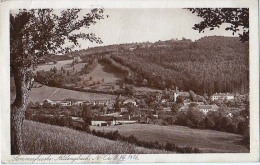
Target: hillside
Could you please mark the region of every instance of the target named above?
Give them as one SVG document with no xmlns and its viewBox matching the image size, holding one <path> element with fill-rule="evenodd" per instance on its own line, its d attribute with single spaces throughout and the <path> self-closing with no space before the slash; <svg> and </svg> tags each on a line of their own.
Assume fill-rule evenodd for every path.
<svg viewBox="0 0 260 165">
<path fill-rule="evenodd" d="M 244 93 L 249 91 L 249 56 L 248 43 L 241 43 L 238 38 L 232 37 L 222 37 L 214 36 L 212 37 L 205 37 L 193 42 L 190 40 L 172 41 L 174 40 L 166 41 L 160 41 L 155 43 L 148 47 L 138 46 L 137 44 L 133 51 L 126 50 L 122 52 L 112 53 L 111 58 L 120 63 L 132 69 L 137 74 L 129 78 L 130 79 L 140 86 L 145 78 L 150 86 L 162 89 L 177 86 L 183 90 L 192 90 L 199 94 L 209 93 L 210 94 L 217 92 L 235 92 Z"/>
<path fill-rule="evenodd" d="M 24 147 L 26 154 L 147 154 L 170 153 L 165 151 L 159 150 L 153 150 L 140 147 L 126 143 L 117 141 L 113 141 L 88 134 L 84 132 L 81 132 L 67 128 L 50 125 L 28 121 L 24 121 L 23 134 L 24 143 Z"/>
<path fill-rule="evenodd" d="M 240 135 L 230 133 L 211 130 L 206 130 L 194 129 L 182 126 L 178 126 L 174 125 L 170 126 L 164 126 L 148 124 L 129 124 L 127 125 L 113 126 L 105 127 L 91 126 L 91 129 L 100 130 L 110 131 L 114 131 L 118 130 L 119 133 L 126 136 L 133 135 L 141 140 L 154 141 L 158 141 L 159 143 L 163 143 L 170 142 L 175 144 L 178 146 L 189 146 L 199 148 L 202 152 L 211 153 L 211 152 L 215 153 L 234 153 L 238 152 L 243 153 L 248 153 L 249 149 L 245 146 L 241 144 L 242 136 Z"/>
</svg>

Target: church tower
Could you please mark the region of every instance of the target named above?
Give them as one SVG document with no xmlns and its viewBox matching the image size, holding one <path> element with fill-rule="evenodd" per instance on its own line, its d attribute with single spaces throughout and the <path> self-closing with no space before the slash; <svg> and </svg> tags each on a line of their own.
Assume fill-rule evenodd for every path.
<svg viewBox="0 0 260 165">
<path fill-rule="evenodd" d="M 179 92 L 177 86 L 176 87 L 176 88 L 174 92 L 174 102 L 178 101 L 177 100 L 177 96 L 178 98 Z"/>
</svg>

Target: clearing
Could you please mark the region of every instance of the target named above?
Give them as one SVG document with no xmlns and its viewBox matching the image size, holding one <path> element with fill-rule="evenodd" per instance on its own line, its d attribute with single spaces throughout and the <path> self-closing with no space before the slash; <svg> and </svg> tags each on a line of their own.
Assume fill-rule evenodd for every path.
<svg viewBox="0 0 260 165">
<path fill-rule="evenodd" d="M 23 133 L 24 147 L 26 154 L 147 154 L 170 153 L 162 150 L 157 150 L 149 149 L 118 141 L 113 141 L 95 136 L 87 133 L 63 127 L 56 126 L 39 123 L 31 121 L 28 121 L 24 121 Z"/>
<path fill-rule="evenodd" d="M 98 62 L 97 66 L 88 74 L 83 75 L 82 78 L 89 80 L 91 76 L 94 82 L 95 81 L 102 81 L 103 78 L 104 80 L 103 84 L 116 84 L 116 83 L 124 78 L 124 74 L 123 73 L 118 71 L 115 69 L 110 65 L 104 62 Z"/>
<path fill-rule="evenodd" d="M 116 70 L 115 68 L 108 64 L 104 62 L 98 62 L 97 66 L 88 74 L 83 75 L 81 76 L 84 80 L 88 80 L 91 83 L 96 82 L 100 82 L 100 84 L 95 85 L 95 88 L 104 90 L 107 89 L 112 89 L 113 86 L 118 86 L 115 84 L 117 84 L 124 79 L 124 75 L 123 73 Z M 90 87 L 86 87 L 87 90 Z"/>
<path fill-rule="evenodd" d="M 158 141 L 159 143 L 163 143 L 170 142 L 175 144 L 178 146 L 189 146 L 198 148 L 206 153 L 233 153 L 237 152 L 244 153 L 248 153 L 249 149 L 245 146 L 241 144 L 242 136 L 240 135 L 230 133 L 211 130 L 206 130 L 194 129 L 182 126 L 178 126 L 174 125 L 170 126 L 165 126 L 146 124 L 128 124 L 130 125 L 125 125 L 111 126 L 105 127 L 91 126 L 91 130 L 92 129 L 103 131 L 113 131 L 118 130 L 120 134 L 127 136 L 133 135 L 137 138 L 141 140 L 152 141 Z"/>
</svg>

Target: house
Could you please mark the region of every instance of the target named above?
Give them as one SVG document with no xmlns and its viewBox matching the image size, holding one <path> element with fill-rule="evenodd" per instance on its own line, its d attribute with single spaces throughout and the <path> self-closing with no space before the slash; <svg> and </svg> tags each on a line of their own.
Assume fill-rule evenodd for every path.
<svg viewBox="0 0 260 165">
<path fill-rule="evenodd" d="M 137 104 L 135 100 L 133 99 L 126 99 L 123 103 L 123 105 L 128 105 L 137 106 Z"/>
<path fill-rule="evenodd" d="M 185 99 L 190 98 L 190 93 L 188 92 L 180 92 L 179 91 L 178 96 L 181 96 Z"/>
<path fill-rule="evenodd" d="M 198 105 L 198 107 L 199 111 L 204 112 L 202 113 L 206 114 L 210 111 L 217 111 L 218 107 L 217 105 Z"/>
<path fill-rule="evenodd" d="M 115 117 L 111 116 L 95 116 L 91 121 L 91 125 L 94 126 L 105 126 L 116 125 L 116 122 Z"/>
<path fill-rule="evenodd" d="M 72 105 L 71 101 L 61 100 L 54 100 L 46 99 L 42 102 L 44 103 L 48 103 L 53 106 L 58 105 L 65 106 L 63 107 L 67 106 L 71 106 Z"/>
<path fill-rule="evenodd" d="M 206 115 L 208 112 L 213 111 L 217 111 L 219 107 L 218 106 L 214 104 L 215 105 L 198 105 L 194 107 L 198 108 L 198 110 L 202 112 Z M 189 108 L 189 105 L 185 105 L 183 106 L 178 110 L 182 112 L 187 112 Z"/>
<path fill-rule="evenodd" d="M 177 97 L 180 96 L 184 98 L 184 100 L 191 98 L 190 97 L 190 93 L 188 92 L 179 91 L 177 88 L 177 86 L 174 92 L 174 102 L 178 101 L 177 100 Z"/>
<path fill-rule="evenodd" d="M 212 95 L 211 98 L 212 101 L 219 100 L 233 100 L 234 99 L 234 95 L 229 93 L 216 93 Z"/>
</svg>

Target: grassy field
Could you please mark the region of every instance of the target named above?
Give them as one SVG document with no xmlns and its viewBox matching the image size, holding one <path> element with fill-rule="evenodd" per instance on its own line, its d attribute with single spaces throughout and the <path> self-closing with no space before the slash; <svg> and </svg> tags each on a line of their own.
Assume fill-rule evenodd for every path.
<svg viewBox="0 0 260 165">
<path fill-rule="evenodd" d="M 98 99 L 102 100 L 115 99 L 116 97 L 116 95 L 101 94 L 94 93 L 82 92 L 70 90 L 59 88 L 44 86 L 43 86 L 39 88 L 33 88 L 30 94 L 29 101 L 34 101 L 32 102 L 41 101 L 48 98 L 48 99 L 57 100 L 62 100 L 67 98 L 71 98 L 79 100 L 94 100 Z"/>
<path fill-rule="evenodd" d="M 84 92 L 82 92 L 70 90 L 60 88 L 45 86 L 44 84 L 44 86 L 37 88 L 32 88 L 31 93 L 30 91 L 29 101 L 36 102 L 41 102 L 45 99 L 62 100 L 67 98 L 71 98 L 79 100 L 96 100 L 98 99 L 103 100 L 114 99 L 118 96 L 115 95 L 103 94 Z M 15 88 L 12 78 L 11 80 L 11 85 L 12 83 L 13 87 L 11 87 L 11 102 L 13 102 L 15 98 L 15 92 L 14 88 Z"/>
<path fill-rule="evenodd" d="M 58 70 L 59 69 L 63 66 L 65 70 L 66 66 L 70 67 L 67 65 L 71 63 L 72 63 L 73 60 L 65 60 L 63 61 L 57 61 L 57 63 L 55 64 L 45 64 L 39 65 L 35 68 L 35 72 L 38 71 L 42 70 L 47 71 L 48 71 L 55 66 Z"/>
<path fill-rule="evenodd" d="M 136 137 L 141 140 L 152 141 L 157 141 L 160 143 L 164 143 L 169 142 L 174 143 L 178 146 L 188 146 L 195 147 L 200 149 L 204 152 L 222 152 L 229 153 L 242 152 L 240 153 L 246 152 L 248 153 L 249 151 L 246 146 L 240 144 L 241 139 L 242 141 L 242 136 L 235 134 L 217 131 L 211 130 L 206 130 L 192 129 L 187 127 L 181 126 L 165 126 L 146 124 L 130 124 L 128 125 L 122 125 L 105 127 L 91 126 L 91 130 L 92 129 L 103 131 L 113 131 L 118 130 L 120 134 L 127 136 L 132 135 Z"/>
<path fill-rule="evenodd" d="M 153 150 L 140 147 L 130 144 L 123 142 L 117 141 L 113 141 L 106 139 L 94 136 L 93 135 L 63 127 L 54 126 L 35 122 L 29 121 L 25 121 L 24 124 L 23 131 L 24 147 L 26 154 L 147 154 L 170 153 L 165 151 L 159 150 Z"/>
</svg>

